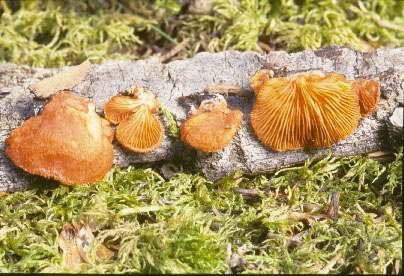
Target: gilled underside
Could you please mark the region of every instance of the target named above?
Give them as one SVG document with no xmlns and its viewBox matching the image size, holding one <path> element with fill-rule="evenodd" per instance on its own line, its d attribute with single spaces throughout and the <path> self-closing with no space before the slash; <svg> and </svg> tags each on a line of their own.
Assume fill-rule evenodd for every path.
<svg viewBox="0 0 404 276">
<path fill-rule="evenodd" d="M 120 122 L 117 128 L 116 133 L 117 140 L 125 147 L 130 150 L 136 152 L 150 152 L 156 149 L 161 145 L 164 135 L 163 127 L 161 123 L 152 113 L 150 109 L 146 105 L 141 105 L 129 118 Z"/>
<path fill-rule="evenodd" d="M 118 95 L 111 98 L 104 106 L 104 112 L 106 119 L 115 124 L 118 124 L 116 131 L 116 139 L 126 148 L 135 152 L 145 153 L 150 152 L 158 148 L 162 143 L 164 136 L 164 131 L 161 122 L 152 114 L 159 112 L 158 104 L 154 95 L 151 91 L 138 88 L 134 88 L 134 98 L 126 96 Z"/>
<path fill-rule="evenodd" d="M 262 143 L 278 151 L 297 149 L 308 147 L 329 147 L 333 143 L 345 138 L 354 132 L 360 118 L 358 97 L 350 82 L 338 73 L 331 73 L 324 77 L 316 74 L 306 76 L 302 75 L 288 78 L 276 78 L 267 80 L 258 90 L 256 103 L 250 116 L 252 125 L 256 134 Z"/>
</svg>

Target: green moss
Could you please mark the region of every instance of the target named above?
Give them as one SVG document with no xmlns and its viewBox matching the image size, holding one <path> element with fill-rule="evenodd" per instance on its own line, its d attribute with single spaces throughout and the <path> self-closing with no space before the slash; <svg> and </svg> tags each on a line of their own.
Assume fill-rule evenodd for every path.
<svg viewBox="0 0 404 276">
<path fill-rule="evenodd" d="M 26 64 L 36 67 L 56 67 L 81 63 L 89 57 L 92 62 L 100 63 L 105 60 L 115 58 L 136 58 L 136 46 L 143 43 L 134 32 L 144 30 L 154 21 L 130 14 L 122 14 L 117 11 L 104 10 L 100 9 L 94 14 L 90 15 L 84 12 L 78 12 L 78 8 L 70 7 L 61 1 L 56 2 L 50 1 L 40 2 L 42 1 L 21 1 L 22 8 L 13 13 L 3 13 L 0 26 L 0 53 L 0 62 L 11 62 L 19 64 Z"/>
<path fill-rule="evenodd" d="M 0 199 L 0 270 L 6 272 L 68 272 L 62 261 L 62 251 L 58 248 L 57 238 L 64 223 L 84 217 L 95 230 L 96 242 L 90 245 L 88 256 L 91 263 L 81 265 L 82 272 L 91 273 L 135 272 L 148 273 L 223 273 L 227 271 L 249 273 L 273 273 L 274 269 L 283 273 L 321 273 L 328 262 L 337 255 L 339 260 L 329 271 L 333 273 L 353 272 L 355 266 L 368 273 L 384 273 L 391 271 L 394 260 L 402 261 L 402 215 L 401 211 L 402 149 L 394 162 L 384 165 L 364 157 L 344 158 L 333 158 L 329 156 L 320 161 L 308 160 L 304 165 L 250 178 L 237 172 L 217 182 L 213 183 L 198 175 L 182 173 L 176 175 L 167 181 L 152 169 L 114 168 L 102 181 L 89 185 L 70 187 L 47 184 L 29 191 L 10 194 Z M 324 217 L 333 191 L 340 191 L 338 221 Z M 109 261 L 99 261 L 95 255 L 96 249 L 101 243 L 117 252 Z M 385 193 L 381 196 L 373 193 L 370 187 L 382 174 L 384 179 L 378 185 Z M 254 196 L 243 195 L 234 188 L 254 189 L 259 192 Z"/>
<path fill-rule="evenodd" d="M 270 1 L 244 0 L 213 0 L 213 9 L 211 13 L 199 14 L 190 14 L 177 0 L 135 1 L 119 0 L 111 1 L 107 10 L 104 6 L 106 1 L 81 1 L 67 4 L 62 0 L 54 1 L 27 0 L 21 2 L 21 7 L 13 12 L 2 2 L 8 12 L 2 12 L 0 27 L 0 62 L 9 62 L 39 67 L 55 67 L 78 64 L 90 57 L 92 62 L 100 63 L 108 59 L 141 58 L 158 48 L 164 53 L 183 40 L 190 39 L 188 50 L 184 50 L 178 57 L 190 57 L 200 51 L 220 51 L 228 49 L 243 50 L 259 50 L 257 42 L 263 42 L 275 49 L 294 51 L 309 49 L 317 49 L 332 44 L 349 45 L 359 50 L 367 50 L 393 44 L 397 47 L 404 46 L 404 2 L 393 0 L 374 0 L 370 1 L 344 0 L 340 1 L 328 0 L 314 1 L 282 0 Z"/>
</svg>

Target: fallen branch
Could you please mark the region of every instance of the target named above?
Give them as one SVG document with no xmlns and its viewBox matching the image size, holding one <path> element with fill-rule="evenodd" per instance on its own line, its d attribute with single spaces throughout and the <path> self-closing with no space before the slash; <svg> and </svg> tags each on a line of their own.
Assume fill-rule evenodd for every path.
<svg viewBox="0 0 404 276">
<path fill-rule="evenodd" d="M 362 117 L 354 133 L 338 143 L 331 146 L 332 156 L 351 156 L 381 151 L 394 152 L 402 145 L 402 119 L 389 120 L 395 110 L 401 108 L 401 112 L 396 112 L 398 118 L 402 111 L 404 72 L 404 48 L 394 49 L 380 49 L 367 53 L 356 52 L 346 47 L 331 46 L 326 49 L 289 54 L 285 52 L 271 52 L 264 54 L 232 51 L 217 53 L 201 53 L 190 59 L 174 61 L 164 65 L 156 58 L 137 61 L 110 61 L 100 65 L 92 64 L 90 73 L 84 81 L 72 89 L 76 95 L 92 100 L 97 104 L 96 111 L 102 116 L 104 104 L 113 96 L 120 92 L 135 86 L 143 86 L 153 91 L 159 101 L 173 116 L 171 121 L 179 126 L 186 118 L 191 105 L 196 106 L 193 95 L 202 94 L 230 92 L 227 99 L 229 108 L 243 111 L 243 121 L 236 135 L 227 147 L 218 152 L 208 153 L 194 150 L 177 138 L 170 136 L 170 124 L 163 114 L 159 115 L 164 125 L 165 135 L 162 146 L 155 151 L 144 154 L 130 152 L 114 141 L 114 164 L 122 168 L 134 163 L 151 162 L 176 159 L 185 164 L 193 164 L 195 168 L 211 180 L 215 181 L 239 169 L 246 174 L 253 175 L 301 163 L 322 151 L 322 158 L 328 155 L 330 149 L 294 150 L 276 152 L 260 143 L 251 127 L 249 118 L 256 96 L 250 88 L 250 78 L 256 72 L 262 69 L 272 69 L 275 73 L 275 77 L 287 75 L 291 72 L 321 70 L 325 72 L 339 72 L 351 80 L 359 77 L 379 81 L 382 95 L 376 111 L 370 117 Z M 45 101 L 35 99 L 28 86 L 55 74 L 60 69 L 38 69 L 4 63 L 0 68 L 0 126 L 0 191 L 14 191 L 28 189 L 34 180 L 39 178 L 26 173 L 12 164 L 5 154 L 6 147 L 4 142 L 11 132 L 29 118 L 36 115 Z M 189 101 L 179 101 L 180 97 Z"/>
</svg>

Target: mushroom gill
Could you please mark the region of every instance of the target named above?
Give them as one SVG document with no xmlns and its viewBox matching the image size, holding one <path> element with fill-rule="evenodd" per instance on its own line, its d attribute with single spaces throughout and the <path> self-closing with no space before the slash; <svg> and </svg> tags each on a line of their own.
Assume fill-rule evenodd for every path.
<svg viewBox="0 0 404 276">
<path fill-rule="evenodd" d="M 257 99 L 250 117 L 253 129 L 261 142 L 277 151 L 300 149 L 306 147 L 329 147 L 333 143 L 345 138 L 354 132 L 360 118 L 359 105 L 357 94 L 350 81 L 346 80 L 341 74 L 333 73 L 325 75 L 319 72 L 306 75 L 301 74 L 288 77 L 276 78 L 270 78 L 260 85 L 255 82 L 253 76 L 252 83 L 257 92 Z"/>
<path fill-rule="evenodd" d="M 136 87 L 131 92 L 135 95 L 132 97 L 119 95 L 113 97 L 105 104 L 104 109 L 105 118 L 112 123 L 117 124 L 116 135 L 117 140 L 127 149 L 136 152 L 145 153 L 150 152 L 158 148 L 162 143 L 164 136 L 164 131 L 161 123 L 153 114 L 159 111 L 157 100 L 151 91 Z"/>
<path fill-rule="evenodd" d="M 228 110 L 226 101 L 221 97 L 219 100 L 213 101 L 202 102 L 198 110 L 185 121 L 182 124 L 180 128 L 180 136 L 181 140 L 199 150 L 207 152 L 216 152 L 228 145 L 236 133 L 242 121 L 243 113 L 238 110 Z"/>
<path fill-rule="evenodd" d="M 91 183 L 101 179 L 112 167 L 114 153 L 112 144 L 113 132 L 109 125 L 109 122 L 97 115 L 94 103 L 77 97 L 71 91 L 61 91 L 54 95 L 52 99 L 47 103 L 41 115 L 29 118 L 23 125 L 12 131 L 10 137 L 6 139 L 6 154 L 17 166 L 22 168 L 29 173 L 41 175 L 48 178 L 53 178 L 67 185 Z"/>
</svg>

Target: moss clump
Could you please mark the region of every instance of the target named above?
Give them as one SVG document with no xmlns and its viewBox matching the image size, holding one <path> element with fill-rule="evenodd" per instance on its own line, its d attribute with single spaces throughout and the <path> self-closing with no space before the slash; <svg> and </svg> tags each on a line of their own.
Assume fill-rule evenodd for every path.
<svg viewBox="0 0 404 276">
<path fill-rule="evenodd" d="M 332 44 L 349 45 L 359 50 L 367 50 L 392 44 L 397 47 L 404 46 L 404 2 L 393 0 L 347 0 L 335 1 L 331 0 L 311 1 L 284 0 L 268 1 L 246 0 L 212 0 L 212 8 L 196 13 L 191 11 L 186 1 L 164 0 L 150 1 L 146 0 L 84 1 L 53 1 L 27 0 L 21 2 L 21 7 L 13 9 L 7 8 L 6 1 L 2 1 L 4 11 L 1 15 L 0 32 L 0 62 L 9 62 L 39 67 L 55 67 L 78 64 L 90 57 L 92 62 L 99 63 L 112 58 L 145 58 L 153 54 L 164 54 L 180 41 L 190 39 L 189 45 L 176 58 L 190 57 L 201 51 L 222 51 L 227 49 L 244 50 L 258 50 L 267 49 L 294 51 L 319 48 Z"/>
<path fill-rule="evenodd" d="M 89 263 L 81 265 L 81 271 L 89 273 L 125 273 L 130 272 L 153 273 L 275 273 L 347 273 L 351 272 L 372 273 L 389 273 L 397 261 L 402 272 L 402 213 L 401 209 L 402 149 L 391 164 L 384 165 L 364 157 L 344 158 L 326 158 L 319 162 L 307 161 L 304 165 L 250 178 L 244 177 L 238 172 L 217 182 L 213 183 L 198 175 L 179 173 L 167 181 L 151 169 L 113 169 L 103 180 L 91 185 L 72 187 L 49 185 L 25 192 L 19 192 L 7 195 L 0 200 L 0 272 L 69 272 L 62 260 L 62 252 L 58 245 L 57 239 L 64 223 L 84 218 L 94 230 L 96 242 L 90 245 L 88 255 Z M 325 215 L 333 192 L 340 192 L 338 219 L 334 220 Z M 97 246 L 102 243 L 115 252 L 115 256 L 107 261 L 100 261 L 95 254 Z M 382 195 L 374 194 L 373 189 L 381 189 Z"/>
<path fill-rule="evenodd" d="M 99 63 L 107 59 L 120 58 L 136 58 L 136 46 L 142 44 L 141 39 L 134 33 L 147 29 L 149 24 L 153 23 L 153 20 L 148 20 L 142 17 L 129 14 L 123 14 L 117 11 L 99 9 L 92 15 L 80 10 L 84 9 L 78 5 L 72 5 L 63 1 L 45 1 L 33 0 L 31 1 L 21 1 L 21 8 L 13 13 L 4 12 L 1 17 L 0 32 L 0 53 L 0 62 L 9 62 L 37 67 L 57 67 L 78 64 L 90 57 L 90 61 Z"/>
</svg>

